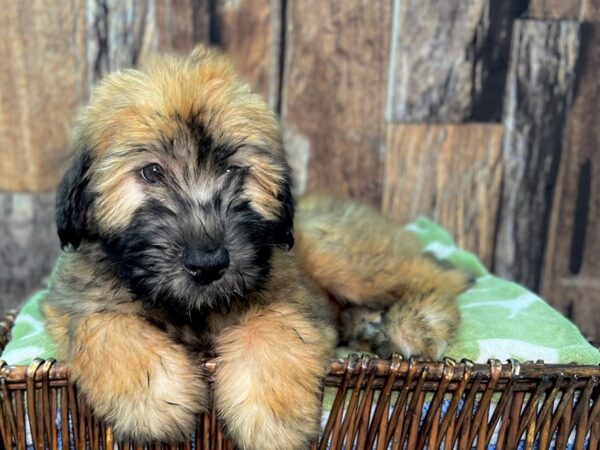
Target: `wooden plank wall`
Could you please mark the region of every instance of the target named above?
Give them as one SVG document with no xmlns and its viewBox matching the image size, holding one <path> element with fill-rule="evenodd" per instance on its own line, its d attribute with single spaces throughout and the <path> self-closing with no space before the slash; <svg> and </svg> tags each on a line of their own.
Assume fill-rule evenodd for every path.
<svg viewBox="0 0 600 450">
<path fill-rule="evenodd" d="M 92 84 L 109 71 L 140 64 L 157 51 L 187 52 L 198 41 L 220 46 L 231 55 L 238 69 L 281 117 L 286 148 L 293 169 L 297 193 L 324 190 L 370 202 L 396 221 L 405 222 L 421 214 L 429 215 L 452 231 L 459 244 L 478 253 L 488 267 L 541 293 L 556 307 L 575 321 L 589 338 L 600 340 L 600 136 L 593 119 L 600 113 L 600 88 L 595 76 L 600 65 L 600 0 L 318 0 L 130 0 L 76 1 L 68 3 L 0 0 L 0 60 L 12 62 L 0 67 L 0 229 L 0 306 L 14 305 L 36 285 L 52 265 L 58 247 L 52 226 L 52 192 L 57 182 L 75 111 L 89 96 Z"/>
</svg>

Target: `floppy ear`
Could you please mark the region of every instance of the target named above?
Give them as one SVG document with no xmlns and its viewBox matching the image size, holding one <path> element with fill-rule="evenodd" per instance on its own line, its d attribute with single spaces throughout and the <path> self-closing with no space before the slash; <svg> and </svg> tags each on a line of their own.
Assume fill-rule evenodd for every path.
<svg viewBox="0 0 600 450">
<path fill-rule="evenodd" d="M 77 249 L 82 239 L 86 235 L 88 226 L 87 221 L 87 214 L 91 201 L 91 196 L 88 191 L 89 177 L 88 171 L 91 165 L 91 154 L 86 150 L 77 153 L 59 185 L 56 200 L 56 221 L 59 238 L 63 249 L 68 246 Z"/>
<path fill-rule="evenodd" d="M 293 228 L 293 223 L 295 207 L 295 202 L 291 188 L 291 178 L 288 170 L 282 189 L 278 196 L 279 201 L 281 206 L 279 220 L 277 221 L 275 237 L 275 244 L 279 246 L 285 247 L 289 250 L 293 247 L 294 243 Z"/>
</svg>

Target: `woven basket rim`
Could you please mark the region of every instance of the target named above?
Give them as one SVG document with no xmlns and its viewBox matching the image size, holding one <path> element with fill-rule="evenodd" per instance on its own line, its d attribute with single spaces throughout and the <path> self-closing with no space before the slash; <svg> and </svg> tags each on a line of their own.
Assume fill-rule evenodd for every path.
<svg viewBox="0 0 600 450">
<path fill-rule="evenodd" d="M 514 382 L 536 382 L 544 378 L 573 378 L 583 381 L 590 378 L 600 378 L 600 365 L 581 365 L 575 362 L 568 364 L 547 364 L 540 360 L 520 363 L 516 360 L 508 360 L 505 364 L 496 359 L 489 360 L 486 364 L 478 363 L 465 359 L 458 362 L 450 358 L 445 358 L 441 361 L 419 360 L 413 357 L 406 359 L 396 353 L 389 359 L 374 358 L 367 354 L 350 353 L 347 358 L 331 358 L 328 363 L 328 372 L 323 384 L 333 386 L 349 383 L 351 378 L 363 373 L 378 378 L 393 376 L 400 379 L 411 378 L 416 374 L 426 373 L 427 380 L 433 382 L 441 381 L 456 382 L 467 376 L 471 378 L 478 377 L 483 381 L 492 380 L 499 382 L 512 380 Z M 52 358 L 47 360 L 37 358 L 29 365 L 10 365 L 0 357 L 0 378 L 9 384 L 21 384 L 28 378 L 36 382 L 45 379 L 54 384 L 68 383 L 69 371 L 65 364 Z M 0 353 L 11 339 L 11 332 L 18 310 L 10 310 L 0 322 Z M 218 366 L 216 358 L 210 358 L 201 362 L 209 375 L 214 374 Z"/>
</svg>

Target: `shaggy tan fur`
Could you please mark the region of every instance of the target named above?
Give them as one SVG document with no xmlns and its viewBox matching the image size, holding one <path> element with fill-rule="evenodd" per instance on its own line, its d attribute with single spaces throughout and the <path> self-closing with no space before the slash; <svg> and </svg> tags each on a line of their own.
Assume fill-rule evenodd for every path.
<svg viewBox="0 0 600 450">
<path fill-rule="evenodd" d="M 214 355 L 219 363 L 214 380 L 214 401 L 230 436 L 242 449 L 280 450 L 305 448 L 318 431 L 320 413 L 319 388 L 336 340 L 334 325 L 341 320 L 348 325 L 341 338 L 384 354 L 392 351 L 438 358 L 455 335 L 459 320 L 455 297 L 469 284 L 465 274 L 444 268 L 424 255 L 414 237 L 364 205 L 316 195 L 301 199 L 295 221 L 296 247 L 288 250 L 293 206 L 288 184 L 289 171 L 283 152 L 279 124 L 264 102 L 238 79 L 226 57 L 200 46 L 187 58 L 163 56 L 143 70 L 128 70 L 110 75 L 95 89 L 92 101 L 77 122 L 74 140 L 74 161 L 59 190 L 59 233 L 65 249 L 52 279 L 50 293 L 43 306 L 47 326 L 73 376 L 98 416 L 113 425 L 116 437 L 145 441 L 177 442 L 194 430 L 197 414 L 208 409 L 211 400 L 201 362 Z M 222 212 L 206 212 L 219 195 L 229 195 L 228 202 L 248 202 L 248 220 L 240 230 L 261 226 L 274 230 L 262 238 L 270 269 L 251 274 L 252 267 L 238 270 L 243 282 L 214 281 L 222 288 L 218 297 L 205 298 L 212 286 L 198 286 L 198 296 L 174 259 L 184 251 L 178 240 L 221 221 Z M 233 148 L 226 167 L 245 166 L 242 193 L 228 194 L 228 176 L 221 161 L 211 160 L 218 150 Z M 154 249 L 136 243 L 139 260 L 118 252 L 133 240 L 144 243 L 151 233 L 166 233 L 182 222 L 188 227 L 171 242 L 164 235 Z M 144 184 L 139 169 L 158 163 L 169 176 L 170 184 Z M 253 256 L 244 236 L 233 235 L 228 246 L 232 262 Z M 160 276 L 157 282 L 141 278 L 133 285 L 124 273 Z M 174 286 L 174 299 L 161 290 L 161 280 Z M 245 283 L 254 279 L 253 289 Z"/>
<path fill-rule="evenodd" d="M 434 359 L 440 358 L 456 333 L 460 318 L 455 297 L 469 285 L 469 275 L 458 271 L 445 269 L 428 256 L 424 255 L 416 237 L 367 206 L 322 195 L 313 195 L 301 199 L 295 224 L 296 250 L 306 272 L 348 308 L 342 316 L 343 334 L 350 344 L 358 345 L 366 339 L 370 340 L 368 348 L 386 357 L 394 350 L 407 357 L 415 354 Z M 371 335 L 364 329 L 371 323 Z"/>
<path fill-rule="evenodd" d="M 94 269 L 79 254 L 65 253 L 54 272 L 53 294 L 63 299 L 75 299 L 86 308 L 85 312 L 64 313 L 62 303 L 49 301 L 42 306 L 49 334 L 58 346 L 59 357 L 69 364 L 71 376 L 94 409 L 95 413 L 113 425 L 115 435 L 142 441 L 169 441 L 183 439 L 195 426 L 197 414 L 206 411 L 209 401 L 207 381 L 202 372 L 201 362 L 181 344 L 171 339 L 164 333 L 149 324 L 139 303 L 134 303 L 125 292 L 115 292 L 96 277 Z M 71 292 L 72 278 L 86 281 L 87 289 L 83 292 Z"/>
</svg>

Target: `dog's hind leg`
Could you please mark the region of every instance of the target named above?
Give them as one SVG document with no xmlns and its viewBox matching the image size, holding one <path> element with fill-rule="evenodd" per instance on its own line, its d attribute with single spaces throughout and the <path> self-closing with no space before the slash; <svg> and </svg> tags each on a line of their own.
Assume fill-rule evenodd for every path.
<svg viewBox="0 0 600 450">
<path fill-rule="evenodd" d="M 300 200 L 295 226 L 296 248 L 298 258 L 304 269 L 314 280 L 342 304 L 366 306 L 383 309 L 382 330 L 386 340 L 375 344 L 379 353 L 400 352 L 406 356 L 419 354 L 426 357 L 437 358 L 442 355 L 448 343 L 454 339 L 460 320 L 456 297 L 469 286 L 469 275 L 457 270 L 445 268 L 431 257 L 422 254 L 422 249 L 415 236 L 369 207 L 356 203 L 323 196 L 309 196 Z"/>
</svg>

